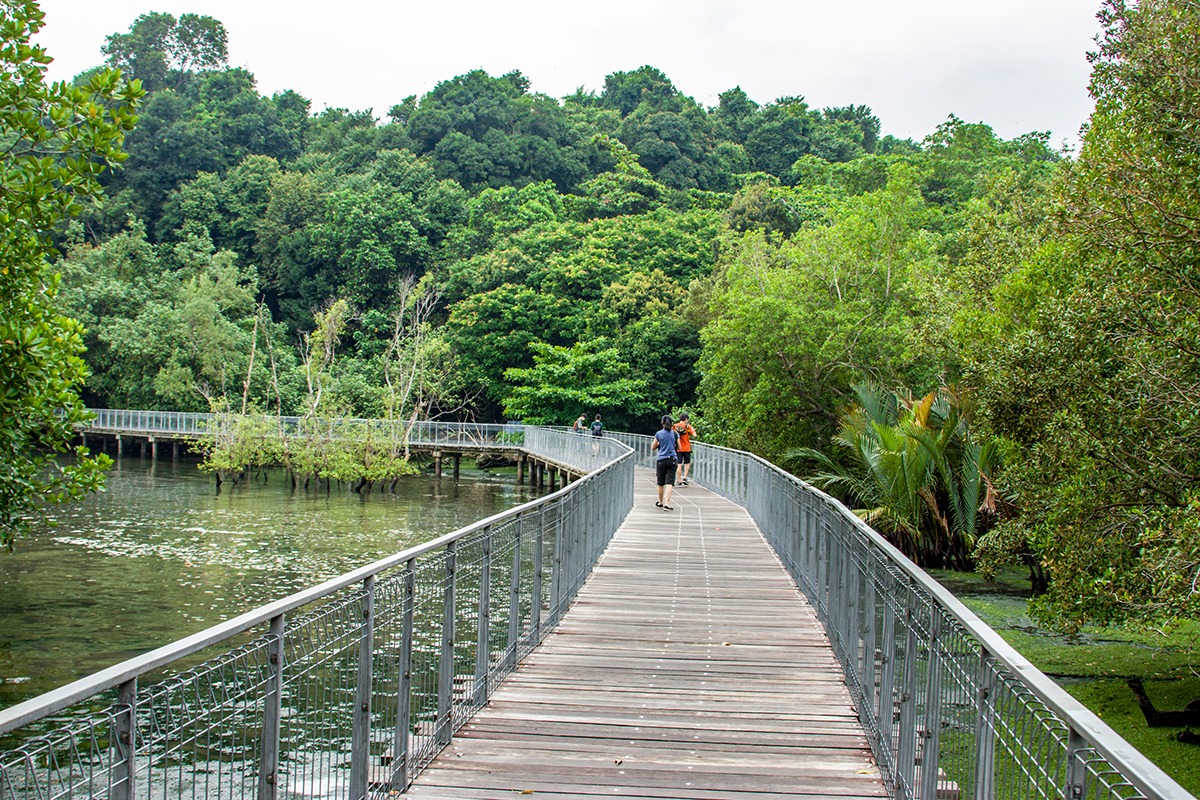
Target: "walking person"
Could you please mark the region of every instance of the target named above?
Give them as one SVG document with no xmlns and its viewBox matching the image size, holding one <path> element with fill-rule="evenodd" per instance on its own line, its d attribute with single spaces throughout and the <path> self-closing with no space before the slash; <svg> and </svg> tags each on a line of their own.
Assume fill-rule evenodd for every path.
<svg viewBox="0 0 1200 800">
<path fill-rule="evenodd" d="M 677 463 L 676 434 L 672 427 L 672 419 L 670 415 L 664 415 L 661 419 L 662 429 L 656 432 L 652 446 L 652 451 L 656 451 L 656 479 L 658 498 L 656 506 L 665 510 L 674 510 L 670 504 L 675 480 Z"/>
<path fill-rule="evenodd" d="M 574 423 L 573 430 L 574 433 L 582 435 L 587 426 L 586 414 L 581 413 Z"/>
<path fill-rule="evenodd" d="M 602 435 L 603 427 L 600 414 L 596 414 L 595 418 L 590 427 L 591 434 L 593 437 L 593 455 L 597 454 L 599 449 L 599 439 Z"/>
<path fill-rule="evenodd" d="M 691 437 L 695 436 L 696 432 L 689 421 L 689 414 L 683 411 L 680 415 L 680 421 L 674 425 L 674 429 L 678 436 L 678 461 L 681 466 L 681 471 L 679 485 L 688 485 L 688 478 L 692 457 Z"/>
</svg>

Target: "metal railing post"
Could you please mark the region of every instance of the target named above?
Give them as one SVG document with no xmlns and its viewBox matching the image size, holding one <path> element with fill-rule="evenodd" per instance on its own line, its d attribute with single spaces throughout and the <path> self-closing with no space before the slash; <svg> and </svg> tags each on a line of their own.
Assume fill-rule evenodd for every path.
<svg viewBox="0 0 1200 800">
<path fill-rule="evenodd" d="M 411 724 L 411 707 L 413 639 L 415 600 L 416 558 L 408 560 L 404 569 L 403 581 L 404 591 L 402 611 L 399 677 L 396 724 L 393 747 L 393 758 L 391 790 L 402 793 L 407 787 L 410 762 L 409 751 Z"/>
<path fill-rule="evenodd" d="M 1087 797 L 1086 784 L 1086 766 L 1080 756 L 1081 751 L 1088 749 L 1087 743 L 1074 727 L 1069 727 L 1065 759 L 1064 784 L 1061 788 L 1061 794 L 1062 800 L 1080 800 Z"/>
<path fill-rule="evenodd" d="M 986 650 L 982 650 L 980 656 L 978 678 L 975 748 L 975 768 L 973 800 L 993 800 L 995 792 L 996 691 L 997 686 L 994 660 Z"/>
<path fill-rule="evenodd" d="M 891 772 L 891 779 L 895 781 L 895 744 L 894 739 L 897 722 L 895 686 L 896 636 L 895 628 L 896 618 L 896 579 L 886 568 L 883 573 L 884 586 L 881 595 L 884 602 L 880 662 L 881 666 L 880 689 L 878 695 L 878 716 L 881 734 L 887 749 L 881 748 L 888 759 L 887 769 Z"/>
<path fill-rule="evenodd" d="M 283 683 L 285 615 L 280 614 L 271 619 L 268 632 L 269 640 L 267 654 L 267 676 L 264 696 L 263 725 L 261 742 L 258 787 L 258 800 L 274 800 L 278 795 L 278 773 L 281 745 L 281 726 Z"/>
<path fill-rule="evenodd" d="M 456 584 L 456 540 L 452 540 L 446 545 L 445 581 L 443 589 L 443 615 L 438 687 L 438 709 L 435 734 L 435 740 L 440 745 L 445 745 L 450 741 L 453 728 L 452 723 L 452 703 L 453 699 Z"/>
<path fill-rule="evenodd" d="M 488 527 L 482 531 L 482 556 L 481 573 L 479 577 L 479 595 L 477 613 L 477 626 L 475 680 L 473 702 L 475 706 L 481 706 L 486 702 L 489 695 L 490 637 L 490 616 L 492 529 Z"/>
<path fill-rule="evenodd" d="M 545 521 L 544 507 L 539 507 L 535 542 L 533 586 L 531 590 L 531 610 L 530 631 L 531 641 L 535 643 L 541 640 L 541 630 L 542 598 L 544 583 L 544 543 Z"/>
<path fill-rule="evenodd" d="M 829 543 L 827 519 L 823 505 L 814 519 L 816 552 L 816 609 L 818 617 L 828 624 L 828 596 L 829 588 L 827 584 L 829 572 Z"/>
<path fill-rule="evenodd" d="M 375 576 L 371 574 L 364 579 L 361 615 L 361 631 L 359 639 L 359 658 L 352 726 L 350 782 L 350 800 L 363 800 L 367 794 L 370 753 L 370 719 L 373 671 L 373 651 Z"/>
<path fill-rule="evenodd" d="M 869 552 L 865 552 L 864 588 L 863 635 L 862 646 L 863 654 L 861 688 L 862 696 L 860 707 L 865 717 L 874 718 L 873 723 L 877 728 L 881 722 L 875 712 L 876 652 L 876 634 L 877 614 L 874 563 Z"/>
<path fill-rule="evenodd" d="M 920 796 L 922 800 L 936 800 L 940 754 L 940 739 L 942 702 L 941 689 L 941 661 L 940 640 L 942 619 L 936 608 L 930 608 L 930 633 L 926 681 L 924 727 L 921 733 L 923 741 L 920 760 L 921 766 L 921 777 Z"/>
<path fill-rule="evenodd" d="M 137 736 L 136 721 L 138 680 L 134 678 L 121 684 L 118 690 L 118 706 L 121 710 L 115 716 L 113 721 L 112 762 L 110 784 L 110 799 L 115 800 L 136 800 L 136 779 L 135 756 L 137 748 Z"/>
<path fill-rule="evenodd" d="M 915 741 L 917 733 L 915 724 L 917 647 L 916 622 L 913 606 L 916 597 L 909 591 L 907 598 L 905 621 L 905 646 L 902 689 L 900 699 L 899 738 L 897 759 L 896 796 L 899 800 L 912 800 L 914 793 L 915 762 L 916 754 Z"/>
<path fill-rule="evenodd" d="M 510 670 L 515 667 L 519 645 L 521 621 L 520 612 L 520 596 L 522 553 L 522 534 L 524 515 L 517 517 L 515 525 L 512 566 L 511 565 L 508 631 L 505 653 L 505 669 Z"/>
<path fill-rule="evenodd" d="M 556 505 L 557 521 L 554 540 L 554 552 L 552 568 L 549 616 L 549 625 L 553 627 L 557 624 L 559 616 L 559 604 L 561 599 L 565 550 L 562 521 L 562 505 L 561 501 Z"/>
</svg>

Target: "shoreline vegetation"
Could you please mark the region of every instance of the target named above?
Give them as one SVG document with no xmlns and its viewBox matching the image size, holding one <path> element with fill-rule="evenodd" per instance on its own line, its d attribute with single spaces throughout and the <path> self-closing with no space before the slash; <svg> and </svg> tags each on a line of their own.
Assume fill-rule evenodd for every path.
<svg viewBox="0 0 1200 800">
<path fill-rule="evenodd" d="M 359 420 L 304 418 L 291 430 L 277 417 L 223 413 L 214 415 L 211 433 L 196 440 L 196 448 L 203 456 L 198 468 L 215 475 L 218 488 L 227 480 L 236 486 L 244 480 L 258 479 L 266 468 L 284 468 L 294 488 L 329 488 L 333 481 L 349 485 L 355 493 L 369 493 L 377 484 L 380 490 L 394 491 L 399 478 L 419 472 L 412 462 L 409 441 L 413 424 L 395 420 Z"/>
</svg>

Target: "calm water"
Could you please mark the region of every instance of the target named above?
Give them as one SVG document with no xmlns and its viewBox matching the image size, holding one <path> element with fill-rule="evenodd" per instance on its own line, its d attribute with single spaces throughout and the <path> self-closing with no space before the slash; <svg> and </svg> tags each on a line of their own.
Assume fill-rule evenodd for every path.
<svg viewBox="0 0 1200 800">
<path fill-rule="evenodd" d="M 55 511 L 58 526 L 18 540 L 16 553 L 0 554 L 0 707 L 5 707 L 371 561 L 451 531 L 533 497 L 529 488 L 516 485 L 514 470 L 482 471 L 464 469 L 459 480 L 421 475 L 401 480 L 394 494 L 376 492 L 363 498 L 348 491 L 293 492 L 283 473 L 271 473 L 267 482 L 216 491 L 212 476 L 199 472 L 194 463 L 152 462 L 126 458 L 111 470 L 106 493 Z"/>
</svg>

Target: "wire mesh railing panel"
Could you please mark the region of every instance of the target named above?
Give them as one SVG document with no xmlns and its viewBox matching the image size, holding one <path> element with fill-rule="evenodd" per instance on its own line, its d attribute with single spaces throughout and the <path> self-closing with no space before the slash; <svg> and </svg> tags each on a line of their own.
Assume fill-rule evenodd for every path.
<svg viewBox="0 0 1200 800">
<path fill-rule="evenodd" d="M 693 474 L 698 482 L 745 506 L 821 618 L 843 669 L 886 785 L 895 797 L 905 800 L 1024 800 L 1047 799 L 1126 800 L 1137 797 L 1168 800 L 1191 800 L 1191 796 L 1019 655 L 965 607 L 841 504 L 759 458 L 735 451 L 697 444 Z"/>
<path fill-rule="evenodd" d="M 0 734 L 16 745 L 0 754 L 0 800 L 67 798 L 321 798 L 325 800 L 389 796 L 402 791 L 484 702 L 497 682 L 550 631 L 632 505 L 633 453 L 611 437 L 587 442 L 570 434 L 539 430 L 532 437 L 535 457 L 587 466 L 590 474 L 558 492 L 333 579 L 13 708 L 0 710 Z M 212 417 L 121 411 L 99 414 L 95 425 L 110 430 L 194 430 L 212 423 Z M 515 434 L 510 426 L 433 426 L 421 434 L 452 442 L 484 442 Z M 236 642 L 249 642 L 159 682 L 140 687 L 137 682 Z M 346 435 L 359 421 L 320 430 L 321 435 Z"/>
<path fill-rule="evenodd" d="M 50 800 L 79 797 L 115 797 L 122 792 L 127 795 L 128 774 L 114 769 L 114 764 L 122 758 L 116 750 L 119 719 L 128 720 L 129 707 L 113 707 L 109 712 L 85 716 L 70 726 L 53 730 L 30 739 L 21 746 L 0 756 L 0 800 L 15 800 L 27 798 Z"/>
<path fill-rule="evenodd" d="M 140 692 L 136 704 L 136 752 L 141 754 L 134 773 L 137 797 L 218 798 L 255 798 L 262 723 L 261 702 L 266 686 L 266 643 L 261 641 L 233 651 Z"/>
</svg>

